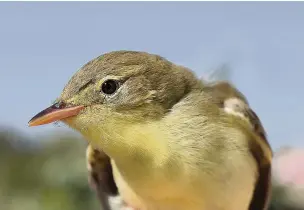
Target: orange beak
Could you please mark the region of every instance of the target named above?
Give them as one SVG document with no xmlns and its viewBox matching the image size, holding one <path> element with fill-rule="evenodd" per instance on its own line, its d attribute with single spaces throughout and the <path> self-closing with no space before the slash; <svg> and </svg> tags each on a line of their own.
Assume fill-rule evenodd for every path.
<svg viewBox="0 0 304 210">
<path fill-rule="evenodd" d="M 53 122 L 65 119 L 70 117 L 75 116 L 84 108 L 84 106 L 64 107 L 63 107 L 61 103 L 57 103 L 47 108 L 40 112 L 31 119 L 28 124 L 30 125 L 28 126 L 35 126 L 52 123 Z"/>
</svg>

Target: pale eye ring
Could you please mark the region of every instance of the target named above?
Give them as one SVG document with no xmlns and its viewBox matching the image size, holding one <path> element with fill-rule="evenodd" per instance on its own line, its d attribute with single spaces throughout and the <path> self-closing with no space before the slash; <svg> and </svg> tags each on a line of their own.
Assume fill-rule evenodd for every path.
<svg viewBox="0 0 304 210">
<path fill-rule="evenodd" d="M 110 95 L 115 93 L 118 89 L 119 88 L 119 84 L 118 81 L 111 79 L 109 79 L 107 80 L 102 83 L 101 90 L 104 94 Z"/>
</svg>

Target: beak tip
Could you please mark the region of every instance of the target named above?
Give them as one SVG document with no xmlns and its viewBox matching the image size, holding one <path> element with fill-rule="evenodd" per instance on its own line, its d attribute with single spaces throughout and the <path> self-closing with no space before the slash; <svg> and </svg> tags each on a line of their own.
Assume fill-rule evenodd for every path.
<svg viewBox="0 0 304 210">
<path fill-rule="evenodd" d="M 28 127 L 33 127 L 34 126 L 32 121 L 31 119 L 28 123 Z"/>
</svg>

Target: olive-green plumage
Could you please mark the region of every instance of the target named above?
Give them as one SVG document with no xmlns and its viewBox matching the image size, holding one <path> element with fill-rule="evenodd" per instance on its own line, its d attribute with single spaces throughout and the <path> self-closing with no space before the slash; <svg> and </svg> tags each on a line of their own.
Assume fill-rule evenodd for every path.
<svg viewBox="0 0 304 210">
<path fill-rule="evenodd" d="M 92 146 L 110 158 L 103 163 L 110 164 L 116 185 L 123 200 L 135 209 L 146 210 L 248 210 L 265 209 L 269 192 L 269 180 L 271 157 L 271 150 L 267 142 L 265 132 L 258 118 L 249 106 L 246 98 L 238 90 L 228 83 L 209 84 L 200 80 L 188 69 L 174 64 L 159 56 L 141 52 L 125 51 L 118 51 L 103 55 L 91 61 L 76 73 L 66 86 L 58 100 L 70 106 L 84 105 L 85 107 L 79 115 L 62 120 L 67 124 L 81 133 Z"/>
</svg>

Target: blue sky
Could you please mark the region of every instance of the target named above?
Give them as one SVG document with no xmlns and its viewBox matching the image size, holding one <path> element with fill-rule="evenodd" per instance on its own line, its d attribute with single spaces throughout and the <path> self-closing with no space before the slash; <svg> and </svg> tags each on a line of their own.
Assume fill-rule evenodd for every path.
<svg viewBox="0 0 304 210">
<path fill-rule="evenodd" d="M 283 145 L 302 146 L 304 141 L 303 113 L 304 43 L 304 5 L 301 1 L 296 3 L 282 2 L 273 3 L 261 2 L 178 2 L 131 2 L 30 2 L 17 3 L 0 2 L 0 89 L 1 93 L 0 114 L 0 125 L 7 125 L 15 127 L 28 134 L 34 136 L 42 132 L 64 129 L 49 125 L 43 127 L 27 128 L 27 122 L 36 113 L 47 106 L 57 97 L 68 80 L 81 66 L 91 59 L 106 52 L 123 49 L 145 51 L 158 54 L 174 62 L 191 68 L 199 75 L 203 75 L 207 72 L 227 62 L 233 71 L 232 80 L 236 85 L 248 98 L 250 103 L 261 119 L 268 132 L 270 142 L 275 149 Z"/>
</svg>

